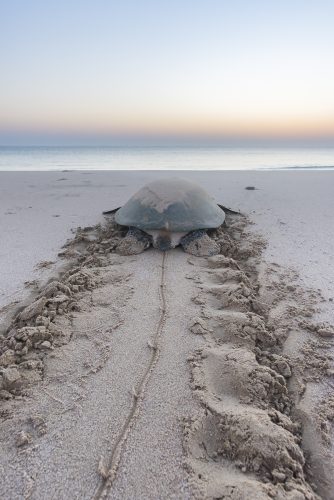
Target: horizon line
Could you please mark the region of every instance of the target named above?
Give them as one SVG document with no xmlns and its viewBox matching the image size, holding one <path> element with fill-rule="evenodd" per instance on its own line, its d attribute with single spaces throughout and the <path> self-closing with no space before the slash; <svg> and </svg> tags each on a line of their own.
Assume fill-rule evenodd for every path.
<svg viewBox="0 0 334 500">
<path fill-rule="evenodd" d="M 111 136 L 72 134 L 1 134 L 0 130 L 0 148 L 12 147 L 16 148 L 33 147 L 98 147 L 102 148 L 115 147 L 208 147 L 268 147 L 272 146 L 276 147 L 301 146 L 334 146 L 334 135 L 320 136 L 246 136 L 225 136 L 215 137 L 186 135 L 182 136 L 176 135 L 161 136 L 135 135 Z"/>
</svg>

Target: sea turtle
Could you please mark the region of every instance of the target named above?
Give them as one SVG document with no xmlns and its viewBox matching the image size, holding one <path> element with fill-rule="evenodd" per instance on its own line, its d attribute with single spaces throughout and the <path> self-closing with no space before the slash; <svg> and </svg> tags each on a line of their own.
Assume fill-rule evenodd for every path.
<svg viewBox="0 0 334 500">
<path fill-rule="evenodd" d="M 177 178 L 173 178 L 154 181 L 146 185 L 133 195 L 123 207 L 103 213 L 115 213 L 115 223 L 129 228 L 127 234 L 117 246 L 117 252 L 123 255 L 128 255 L 140 253 L 151 245 L 156 248 L 165 251 L 175 247 L 180 244 L 186 252 L 199 256 L 206 256 L 218 254 L 220 250 L 219 245 L 207 235 L 206 229 L 219 227 L 224 221 L 225 215 L 223 207 L 219 206 L 211 196 L 201 187 L 192 182 Z"/>
</svg>

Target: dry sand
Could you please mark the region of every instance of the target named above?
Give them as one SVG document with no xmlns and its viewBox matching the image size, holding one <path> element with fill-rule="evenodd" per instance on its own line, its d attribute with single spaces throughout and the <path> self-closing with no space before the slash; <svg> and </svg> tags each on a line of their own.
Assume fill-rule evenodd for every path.
<svg viewBox="0 0 334 500">
<path fill-rule="evenodd" d="M 164 254 L 152 249 L 136 256 L 124 257 L 114 253 L 121 234 L 111 219 L 99 227 L 100 211 L 119 205 L 142 183 L 167 173 L 64 173 L 1 173 L 2 203 L 7 203 L 1 221 L 5 237 L 1 244 L 2 270 L 14 264 L 18 269 L 11 282 L 9 273 L 3 273 L 1 362 L 0 498 L 132 498 L 330 499 L 334 498 L 333 402 L 333 329 L 331 321 L 334 294 L 332 260 L 334 237 L 329 237 L 333 221 L 332 172 L 258 172 L 186 173 L 187 177 L 200 182 L 225 205 L 242 210 L 246 216 L 228 216 L 227 226 L 213 234 L 221 248 L 221 255 L 207 259 L 192 257 L 177 249 Z M 56 254 L 73 226 L 92 226 L 77 231 L 57 259 Z M 36 280 L 23 293 L 22 280 Z M 22 263 L 21 245 L 31 257 Z M 8 244 L 17 251 L 9 255 Z M 32 270 L 42 260 L 41 270 Z M 12 294 L 18 302 L 9 304 Z"/>
</svg>

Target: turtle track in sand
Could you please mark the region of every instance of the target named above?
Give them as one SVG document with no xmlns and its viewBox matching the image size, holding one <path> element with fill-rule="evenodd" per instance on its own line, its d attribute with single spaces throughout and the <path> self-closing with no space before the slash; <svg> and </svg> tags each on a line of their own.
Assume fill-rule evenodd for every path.
<svg viewBox="0 0 334 500">
<path fill-rule="evenodd" d="M 300 289 L 297 275 L 292 271 L 262 262 L 263 241 L 249 227 L 247 220 L 228 216 L 228 227 L 223 230 L 224 234 L 216 236 L 225 246 L 223 255 L 202 259 L 201 268 L 196 280 L 198 291 L 193 299 L 200 307 L 201 313 L 190 326 L 192 333 L 202 335 L 207 343 L 190 358 L 192 374 L 192 386 L 202 404 L 202 416 L 189 418 L 185 426 L 185 446 L 188 456 L 187 463 L 197 498 L 262 499 L 333 499 L 333 458 L 331 451 L 333 440 L 333 403 L 326 396 L 333 373 L 329 339 L 334 335 L 332 326 L 309 323 L 320 297 L 316 291 Z M 321 421 L 317 406 L 320 402 L 325 405 L 325 419 Z"/>
<path fill-rule="evenodd" d="M 167 256 L 167 252 L 163 252 L 162 256 L 161 271 L 161 278 L 159 288 L 159 293 L 161 304 L 161 312 L 158 324 L 153 338 L 153 342 L 149 344 L 152 354 L 144 374 L 137 388 L 133 388 L 133 404 L 130 412 L 126 420 L 119 436 L 113 447 L 107 469 L 102 462 L 99 466 L 99 471 L 102 478 L 102 483 L 98 488 L 93 498 L 96 500 L 106 497 L 113 484 L 114 479 L 115 479 L 121 458 L 123 449 L 132 426 L 140 410 L 140 404 L 143 398 L 146 387 L 153 370 L 158 361 L 160 352 L 160 338 L 162 334 L 167 314 L 167 303 L 165 293 L 166 284 L 165 279 Z"/>
<path fill-rule="evenodd" d="M 190 301 L 192 284 L 185 279 L 185 273 L 193 269 L 180 249 L 169 256 L 172 268 L 182 269 L 180 273 L 169 273 L 167 293 L 165 289 L 166 256 L 155 250 L 133 257 L 123 257 L 115 254 L 114 249 L 123 233 L 110 220 L 104 227 L 79 228 L 73 240 L 67 243 L 61 253 L 66 262 L 58 275 L 35 288 L 30 299 L 18 306 L 8 318 L 6 330 L 0 339 L 1 418 L 0 439 L 3 449 L 0 460 L 5 479 L 0 486 L 0 495 L 9 498 L 23 497 L 30 498 L 89 498 L 112 495 L 118 498 L 154 498 L 167 494 L 190 498 L 186 472 L 182 465 L 182 422 L 190 407 L 194 406 L 188 380 L 187 356 L 202 342 L 189 335 L 187 324 L 196 308 Z M 182 285 L 186 290 L 182 300 L 170 291 Z M 173 311 L 166 326 L 167 299 Z M 168 335 L 161 337 L 164 326 Z M 160 338 L 163 344 L 161 352 L 158 344 Z"/>
<path fill-rule="evenodd" d="M 315 388 L 330 388 L 333 371 L 329 348 L 332 344 L 333 329 L 329 325 L 319 324 L 312 319 L 319 296 L 314 291 L 302 291 L 294 272 L 262 262 L 263 241 L 251 232 L 246 218 L 228 215 L 226 227 L 211 234 L 221 246 L 222 254 L 208 259 L 189 257 L 181 252 L 173 251 L 171 266 L 188 260 L 187 277 L 168 275 L 175 290 L 181 279 L 190 278 L 197 289 L 189 311 L 198 310 L 198 315 L 190 325 L 189 338 L 195 334 L 200 341 L 187 344 L 178 358 L 178 364 L 191 345 L 205 345 L 190 356 L 192 390 L 201 406 L 200 414 L 186 410 L 189 417 L 185 420 L 184 443 L 191 488 L 179 493 L 180 498 L 189 498 L 191 490 L 197 498 L 266 499 L 270 498 L 295 500 L 319 498 L 331 499 L 331 460 L 333 405 L 325 390 L 319 395 Z M 124 326 L 135 293 L 129 277 L 137 270 L 135 258 L 117 256 L 113 252 L 123 232 L 114 226 L 112 219 L 105 226 L 80 229 L 61 253 L 69 262 L 58 276 L 36 290 L 32 299 L 13 312 L 0 343 L 1 388 L 3 429 L 0 438 L 8 458 L 6 489 L 11 484 L 26 497 L 44 498 L 51 493 L 65 499 L 70 487 L 74 499 L 115 494 L 117 498 L 132 498 L 137 484 L 129 486 L 133 464 L 129 466 L 130 459 L 143 443 L 139 436 L 152 415 L 147 409 L 157 395 L 157 387 L 164 388 L 162 360 L 170 370 L 170 359 L 152 343 L 152 335 L 165 342 L 167 335 L 161 336 L 164 325 L 170 338 L 175 327 L 180 328 L 168 348 L 173 352 L 182 330 L 179 310 L 176 322 L 163 325 L 167 316 L 163 266 L 156 278 L 155 294 L 160 289 L 160 312 L 156 303 L 147 304 L 146 317 L 140 318 L 135 310 L 127 320 L 133 331 L 138 321 L 143 337 L 140 342 L 134 333 L 123 339 L 119 332 L 130 334 Z M 117 382 L 124 374 L 119 368 L 120 353 L 113 342 L 115 336 L 118 343 L 137 342 L 138 355 L 143 359 L 140 373 L 131 372 L 131 362 L 128 358 L 130 375 L 123 385 Z M 86 436 L 71 435 L 72 415 L 82 423 L 84 417 L 100 426 L 89 459 L 81 468 L 89 441 Z M 49 463 L 54 467 L 47 477 L 54 481 L 48 484 L 40 471 Z M 151 253 L 140 262 L 161 262 L 161 255 Z M 63 458 L 73 467 L 63 481 Z M 120 406 L 112 421 L 107 411 L 119 401 Z M 57 453 L 61 433 L 65 435 L 60 443 L 67 443 L 66 452 Z M 145 420 L 139 409 L 145 392 Z M 188 294 L 179 309 L 190 307 Z M 159 494 L 152 488 L 146 498 L 156 498 Z M 110 375 L 114 390 L 100 393 L 110 384 Z M 51 460 L 48 454 L 51 443 L 55 454 Z M 168 433 L 179 432 L 172 425 Z M 71 456 L 72 452 L 81 457 L 79 461 Z M 177 460 L 178 467 L 182 467 L 181 456 Z M 178 486 L 185 479 L 180 474 Z M 91 318 L 92 309 L 99 315 Z M 144 286 L 145 279 L 135 284 Z"/>
</svg>

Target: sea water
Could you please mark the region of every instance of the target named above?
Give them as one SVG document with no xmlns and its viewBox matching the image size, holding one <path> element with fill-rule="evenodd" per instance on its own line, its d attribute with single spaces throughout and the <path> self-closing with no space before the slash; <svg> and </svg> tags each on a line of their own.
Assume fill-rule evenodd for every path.
<svg viewBox="0 0 334 500">
<path fill-rule="evenodd" d="M 134 147 L 44 147 L 0 147 L 0 171 L 39 171 L 62 170 L 247 170 L 270 169 L 334 169 L 334 148 L 288 148 L 202 147 Z"/>
</svg>

